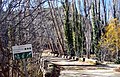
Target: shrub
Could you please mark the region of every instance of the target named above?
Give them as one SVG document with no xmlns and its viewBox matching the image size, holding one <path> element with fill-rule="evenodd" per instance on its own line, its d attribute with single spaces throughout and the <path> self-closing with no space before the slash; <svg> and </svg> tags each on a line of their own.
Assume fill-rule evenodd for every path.
<svg viewBox="0 0 120 77">
<path fill-rule="evenodd" d="M 115 60 L 115 64 L 120 64 L 120 59 L 116 59 L 118 60 Z"/>
</svg>

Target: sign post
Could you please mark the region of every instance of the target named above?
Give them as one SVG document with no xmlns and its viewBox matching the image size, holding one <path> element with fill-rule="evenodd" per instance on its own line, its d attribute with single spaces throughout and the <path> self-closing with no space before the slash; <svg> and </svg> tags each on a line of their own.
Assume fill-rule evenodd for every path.
<svg viewBox="0 0 120 77">
<path fill-rule="evenodd" d="M 32 44 L 28 44 L 24 45 L 12 46 L 13 56 L 13 60 L 16 60 L 23 59 L 24 66 L 25 76 L 26 77 L 28 77 L 26 65 L 27 65 L 26 60 L 27 58 L 31 58 L 33 55 L 32 48 Z"/>
<path fill-rule="evenodd" d="M 27 62 L 26 64 L 26 59 L 23 60 L 24 66 L 25 77 L 28 77 L 27 68 L 26 69 Z"/>
</svg>

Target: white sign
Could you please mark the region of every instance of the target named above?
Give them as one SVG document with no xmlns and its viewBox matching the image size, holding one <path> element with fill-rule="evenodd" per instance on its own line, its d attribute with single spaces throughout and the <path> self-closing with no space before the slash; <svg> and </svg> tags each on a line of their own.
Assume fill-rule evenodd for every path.
<svg viewBox="0 0 120 77">
<path fill-rule="evenodd" d="M 12 46 L 13 55 L 13 59 L 23 59 L 32 57 L 32 44 L 28 44 L 24 45 Z"/>
<path fill-rule="evenodd" d="M 31 44 L 27 44 L 25 45 L 13 46 L 12 48 L 14 55 L 16 53 L 20 53 L 32 51 L 32 45 Z"/>
</svg>

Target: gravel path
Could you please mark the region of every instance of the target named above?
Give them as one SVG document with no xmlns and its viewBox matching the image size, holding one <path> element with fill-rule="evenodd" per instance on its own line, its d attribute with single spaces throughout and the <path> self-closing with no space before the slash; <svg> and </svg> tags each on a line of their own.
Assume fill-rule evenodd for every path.
<svg viewBox="0 0 120 77">
<path fill-rule="evenodd" d="M 64 70 L 60 72 L 60 76 L 58 77 L 120 77 L 120 73 L 114 72 L 111 70 Z"/>
<path fill-rule="evenodd" d="M 43 59 L 45 59 L 52 63 L 53 64 L 54 64 L 58 65 L 60 68 L 59 74 L 60 73 L 59 77 L 120 77 L 120 72 L 115 72 L 114 69 L 118 67 L 119 65 L 120 67 L 120 65 L 111 64 L 107 66 L 108 65 L 102 66 L 104 65 L 98 66 L 92 65 L 88 63 L 84 62 L 75 61 L 71 61 L 71 60 L 60 57 L 51 56 L 48 54 L 46 54 L 47 52 L 44 54 L 43 55 Z M 52 73 L 55 74 L 55 73 L 56 72 Z"/>
<path fill-rule="evenodd" d="M 86 68 L 86 70 L 78 70 L 80 69 L 76 70 L 72 70 L 75 68 L 78 68 L 76 67 L 72 67 L 74 68 L 70 70 L 69 68 L 68 70 L 69 67 L 66 68 L 65 66 L 66 69 L 65 69 L 60 72 L 60 76 L 58 77 L 120 77 L 120 73 L 119 72 L 115 72 L 114 69 L 115 68 L 102 67 L 98 67 L 100 68 L 96 67 L 98 69 L 95 69 L 95 67 L 83 67 L 81 67 L 85 69 Z M 90 68 L 94 70 L 88 70 L 88 68 Z"/>
</svg>

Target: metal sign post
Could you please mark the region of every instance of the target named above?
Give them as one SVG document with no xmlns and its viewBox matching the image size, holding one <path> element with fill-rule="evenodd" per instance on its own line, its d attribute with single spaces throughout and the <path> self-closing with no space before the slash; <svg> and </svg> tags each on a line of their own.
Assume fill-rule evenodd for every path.
<svg viewBox="0 0 120 77">
<path fill-rule="evenodd" d="M 25 76 L 26 77 L 28 77 L 27 68 L 26 69 L 27 62 L 26 64 L 26 59 L 23 59 L 24 68 Z"/>
<path fill-rule="evenodd" d="M 13 60 L 16 60 L 23 59 L 23 64 L 25 75 L 25 77 L 28 77 L 27 68 L 26 67 L 27 63 L 26 60 L 27 58 L 31 58 L 33 55 L 32 48 L 32 44 L 28 44 L 24 45 L 12 46 L 13 56 Z"/>
</svg>

